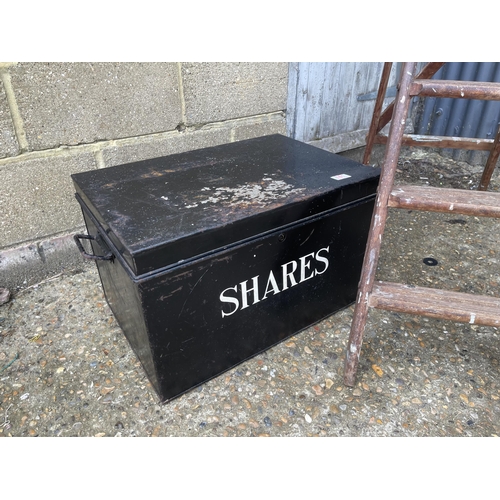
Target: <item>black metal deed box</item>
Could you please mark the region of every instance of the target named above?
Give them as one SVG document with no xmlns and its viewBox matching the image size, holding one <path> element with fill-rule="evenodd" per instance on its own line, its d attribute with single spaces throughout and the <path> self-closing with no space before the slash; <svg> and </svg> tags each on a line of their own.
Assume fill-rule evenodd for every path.
<svg viewBox="0 0 500 500">
<path fill-rule="evenodd" d="M 355 299 L 379 176 L 379 170 L 280 135 L 273 135 L 214 147 L 72 175 L 78 200 L 81 207 L 107 301 L 163 403 L 214 377 L 352 303 Z"/>
</svg>

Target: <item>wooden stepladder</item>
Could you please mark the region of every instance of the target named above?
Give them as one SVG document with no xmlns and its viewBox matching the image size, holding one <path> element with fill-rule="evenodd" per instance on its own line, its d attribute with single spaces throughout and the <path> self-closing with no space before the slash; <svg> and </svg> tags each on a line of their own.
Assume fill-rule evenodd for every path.
<svg viewBox="0 0 500 500">
<path fill-rule="evenodd" d="M 494 100 L 500 100 L 500 83 L 439 80 L 428 79 L 445 63 L 430 63 L 416 76 L 416 63 L 404 63 L 396 97 L 393 103 L 382 113 L 382 106 L 392 63 L 385 63 L 371 126 L 368 136 L 364 164 L 368 163 L 373 143 L 385 143 L 386 147 L 377 196 L 360 279 L 345 361 L 344 384 L 354 386 L 363 337 L 369 309 L 374 308 L 483 325 L 500 326 L 500 298 L 467 294 L 402 284 L 375 281 L 375 274 L 379 258 L 382 239 L 389 207 L 407 209 L 500 218 L 500 193 L 486 191 L 500 153 L 500 127 L 494 140 L 480 139 L 419 136 L 405 134 L 405 126 L 411 98 L 415 96 Z M 486 150 L 490 151 L 478 191 L 417 186 L 393 186 L 400 149 L 404 145 Z M 380 130 L 391 121 L 388 137 L 381 136 Z"/>
</svg>

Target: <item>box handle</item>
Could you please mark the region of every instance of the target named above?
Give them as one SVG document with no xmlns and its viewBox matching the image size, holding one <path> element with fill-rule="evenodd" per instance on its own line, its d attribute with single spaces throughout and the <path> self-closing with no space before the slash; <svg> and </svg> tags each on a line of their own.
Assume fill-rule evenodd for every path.
<svg viewBox="0 0 500 500">
<path fill-rule="evenodd" d="M 94 240 L 99 246 L 103 247 L 103 241 L 99 238 L 94 237 L 90 235 L 80 234 L 75 234 L 74 237 L 75 242 L 80 252 L 85 259 L 96 260 L 113 260 L 114 256 L 108 249 L 108 253 L 102 256 L 90 254 L 86 252 L 80 240 L 81 239 Z"/>
</svg>

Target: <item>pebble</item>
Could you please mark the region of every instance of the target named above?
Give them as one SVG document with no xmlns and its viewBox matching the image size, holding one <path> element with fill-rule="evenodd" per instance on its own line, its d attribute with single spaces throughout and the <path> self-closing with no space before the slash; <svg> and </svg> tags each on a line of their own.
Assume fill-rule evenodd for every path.
<svg viewBox="0 0 500 500">
<path fill-rule="evenodd" d="M 264 424 L 265 422 L 266 427 L 270 427 L 272 426 L 272 422 L 270 418 L 266 416 L 264 419 Z"/>
<path fill-rule="evenodd" d="M 337 405 L 333 404 L 329 406 L 330 410 L 333 414 L 337 414 L 340 413 L 339 407 Z"/>
<path fill-rule="evenodd" d="M 306 414 L 305 413 L 305 417 L 304 417 L 307 423 L 311 423 L 312 421 L 312 419 L 310 415 Z"/>
<path fill-rule="evenodd" d="M 6 288 L 0 287 L 0 305 L 4 304 L 8 302 L 10 298 L 10 291 Z"/>
</svg>

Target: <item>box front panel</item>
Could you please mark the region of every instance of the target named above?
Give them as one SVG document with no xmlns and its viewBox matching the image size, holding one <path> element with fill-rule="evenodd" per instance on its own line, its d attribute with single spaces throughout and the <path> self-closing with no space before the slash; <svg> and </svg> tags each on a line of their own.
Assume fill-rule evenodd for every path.
<svg viewBox="0 0 500 500">
<path fill-rule="evenodd" d="M 277 231 L 246 244 L 238 246 L 205 259 L 145 280 L 139 284 L 161 398 L 164 402 L 212 378 L 348 305 L 355 300 L 374 200 L 371 198 L 281 231 Z"/>
</svg>

